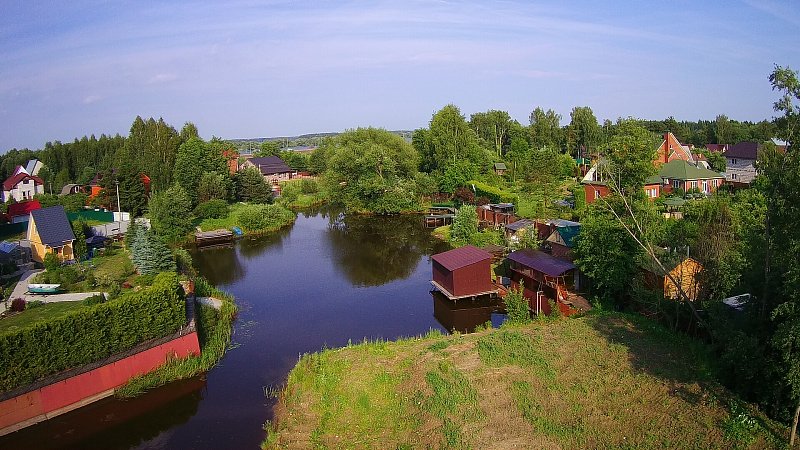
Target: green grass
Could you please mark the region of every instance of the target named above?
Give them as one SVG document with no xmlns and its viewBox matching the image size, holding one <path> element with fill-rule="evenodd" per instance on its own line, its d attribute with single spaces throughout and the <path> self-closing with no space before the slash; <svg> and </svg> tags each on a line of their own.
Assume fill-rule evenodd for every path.
<svg viewBox="0 0 800 450">
<path fill-rule="evenodd" d="M 128 251 L 123 249 L 117 249 L 115 254 L 111 256 L 97 256 L 90 261 L 95 266 L 95 276 L 98 281 L 103 279 L 118 280 L 122 279 L 127 276 L 126 271 L 130 268 L 131 260 Z"/>
<path fill-rule="evenodd" d="M 293 214 L 290 220 L 276 224 L 266 229 L 248 230 L 241 222 L 239 216 L 249 207 L 253 205 L 242 203 L 236 203 L 229 206 L 229 213 L 227 217 L 218 219 L 205 219 L 198 225 L 202 231 L 209 231 L 219 229 L 231 229 L 234 227 L 240 227 L 247 235 L 255 235 L 268 233 L 276 231 L 285 226 L 291 224 L 294 220 Z M 287 211 L 287 219 L 289 217 Z"/>
<path fill-rule="evenodd" d="M 783 448 L 787 430 L 740 401 L 714 381 L 707 349 L 698 343 L 640 317 L 613 313 L 600 313 L 452 336 L 433 335 L 394 342 L 367 342 L 304 356 L 291 373 L 277 408 L 277 423 L 268 424 L 263 448 L 511 448 L 515 447 L 580 449 L 585 448 Z"/>
<path fill-rule="evenodd" d="M 65 302 L 49 303 L 17 313 L 13 313 L 13 315 L 0 320 L 0 333 L 14 332 L 28 327 L 37 322 L 50 320 L 67 314 L 75 310 L 87 307 L 82 301 L 75 302 Z"/>
</svg>

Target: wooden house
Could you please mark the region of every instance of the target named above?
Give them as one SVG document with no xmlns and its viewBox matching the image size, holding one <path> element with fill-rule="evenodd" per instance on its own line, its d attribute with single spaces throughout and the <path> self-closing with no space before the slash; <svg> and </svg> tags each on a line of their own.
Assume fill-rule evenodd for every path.
<svg viewBox="0 0 800 450">
<path fill-rule="evenodd" d="M 697 300 L 701 287 L 698 275 L 704 268 L 698 261 L 690 257 L 686 257 L 676 264 L 665 265 L 665 267 L 671 267 L 670 274 L 681 287 L 684 292 L 692 302 Z M 661 276 L 660 268 L 651 264 L 645 270 L 645 280 L 648 286 L 663 292 L 664 297 L 668 299 L 682 299 L 676 284 L 671 281 L 666 275 Z"/>
<path fill-rule="evenodd" d="M 570 261 L 574 261 L 572 250 L 575 244 L 574 240 L 580 232 L 580 223 L 564 220 L 550 221 L 553 230 L 545 240 L 544 245 L 551 255 L 557 258 Z"/>
<path fill-rule="evenodd" d="M 55 253 L 62 262 L 74 260 L 73 246 L 75 237 L 66 213 L 62 205 L 38 209 L 31 212 L 27 233 L 27 238 L 31 244 L 32 260 L 42 263 L 45 257 L 48 253 Z"/>
<path fill-rule="evenodd" d="M 511 203 L 501 203 L 497 204 L 488 204 L 476 208 L 478 215 L 479 224 L 485 227 L 490 227 L 497 228 L 506 226 L 517 221 L 517 218 L 514 214 L 514 205 Z"/>
<path fill-rule="evenodd" d="M 432 285 L 451 300 L 497 293 L 497 289 L 493 285 L 491 275 L 491 254 L 474 246 L 469 245 L 440 253 L 432 256 Z"/>
<path fill-rule="evenodd" d="M 537 226 L 536 222 L 530 219 L 520 219 L 512 223 L 506 225 L 504 230 L 506 239 L 512 239 L 516 236 L 518 236 L 522 233 L 531 232 L 537 232 Z"/>
<path fill-rule="evenodd" d="M 497 162 L 499 163 L 494 163 L 494 172 L 496 175 L 500 175 L 501 176 L 506 174 L 507 168 L 506 164 L 501 162 Z"/>
<path fill-rule="evenodd" d="M 522 249 L 509 254 L 511 284 L 514 289 L 518 288 L 520 284 L 524 285 L 523 295 L 528 299 L 530 309 L 537 314 L 541 313 L 550 314 L 551 310 L 548 300 L 553 300 L 564 315 L 569 315 L 592 308 L 586 299 L 574 292 L 574 279 L 576 268 L 574 264 L 568 261 L 559 259 L 541 251 L 529 249 Z"/>
</svg>

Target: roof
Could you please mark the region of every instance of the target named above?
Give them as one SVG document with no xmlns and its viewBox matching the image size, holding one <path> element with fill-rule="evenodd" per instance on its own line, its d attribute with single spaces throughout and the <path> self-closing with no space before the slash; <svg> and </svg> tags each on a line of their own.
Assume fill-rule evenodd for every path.
<svg viewBox="0 0 800 450">
<path fill-rule="evenodd" d="M 499 162 L 494 164 L 494 168 L 497 170 L 507 170 L 507 167 L 504 163 L 500 162 Z"/>
<path fill-rule="evenodd" d="M 93 235 L 86 239 L 87 246 L 88 245 L 97 245 L 105 243 L 109 238 L 106 237 L 101 235 Z"/>
<path fill-rule="evenodd" d="M 25 167 L 26 172 L 27 172 L 32 175 L 34 175 L 38 174 L 38 170 L 36 170 L 37 163 L 39 163 L 39 159 L 32 159 L 27 162 L 27 163 Z"/>
<path fill-rule="evenodd" d="M 658 174 L 647 177 L 645 180 L 645 185 L 660 185 L 663 183 L 663 179 Z"/>
<path fill-rule="evenodd" d="M 4 253 L 9 254 L 16 250 L 16 249 L 20 247 L 18 243 L 15 242 L 3 241 L 1 242 L 0 243 L 0 252 Z"/>
<path fill-rule="evenodd" d="M 661 166 L 658 175 L 662 178 L 685 180 L 695 180 L 704 179 L 725 178 L 721 174 L 705 168 L 699 167 L 682 160 L 674 160 Z"/>
<path fill-rule="evenodd" d="M 44 185 L 43 181 L 40 177 L 30 175 L 23 171 L 12 176 L 7 179 L 3 182 L 3 188 L 5 191 L 9 191 L 13 189 L 16 185 L 25 180 L 30 179 L 34 180 L 35 185 Z"/>
<path fill-rule="evenodd" d="M 492 254 L 471 245 L 458 248 L 434 255 L 431 258 L 448 270 L 451 271 L 474 264 L 478 262 L 492 258 Z"/>
<path fill-rule="evenodd" d="M 254 157 L 247 160 L 260 170 L 263 175 L 268 175 L 282 173 L 293 172 L 293 170 L 280 158 L 276 156 L 271 156 L 267 157 Z"/>
<path fill-rule="evenodd" d="M 743 141 L 729 147 L 729 149 L 723 154 L 727 158 L 735 158 L 756 160 L 758 152 L 760 146 L 758 142 L 750 141 Z"/>
<path fill-rule="evenodd" d="M 514 231 L 518 231 L 524 228 L 535 227 L 535 222 L 530 219 L 521 219 L 505 226 L 506 229 Z"/>
<path fill-rule="evenodd" d="M 550 255 L 537 250 L 527 249 L 524 249 L 513 252 L 507 256 L 509 260 L 514 261 L 551 277 L 561 276 L 568 271 L 575 269 L 575 265 L 570 262 L 558 259 Z"/>
<path fill-rule="evenodd" d="M 39 201 L 34 199 L 34 200 L 25 201 L 17 203 L 11 204 L 8 207 L 7 216 L 12 217 L 21 216 L 30 214 L 31 211 L 36 210 L 41 208 Z"/>
<path fill-rule="evenodd" d="M 729 146 L 726 144 L 706 144 L 705 147 L 708 151 L 715 152 L 724 152 Z"/>
<path fill-rule="evenodd" d="M 67 195 L 71 193 L 75 188 L 80 186 L 78 184 L 74 184 L 70 183 L 72 184 L 67 184 L 62 187 L 61 191 L 61 195 Z"/>
<path fill-rule="evenodd" d="M 580 232 L 580 225 L 575 226 L 559 227 L 556 230 L 560 235 L 566 246 L 573 249 L 574 243 L 574 239 Z"/>
<path fill-rule="evenodd" d="M 51 207 L 38 209 L 31 212 L 31 218 L 34 222 L 39 236 L 42 242 L 46 245 L 53 248 L 63 246 L 65 242 L 74 241 L 75 237 L 66 213 L 62 205 L 57 205 Z"/>
</svg>

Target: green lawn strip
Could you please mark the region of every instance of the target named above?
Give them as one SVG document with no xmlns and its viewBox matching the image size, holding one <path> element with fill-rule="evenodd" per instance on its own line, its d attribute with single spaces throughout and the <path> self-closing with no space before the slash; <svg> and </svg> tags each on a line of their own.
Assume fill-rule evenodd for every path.
<svg viewBox="0 0 800 450">
<path fill-rule="evenodd" d="M 443 436 L 441 448 L 456 449 L 471 448 L 469 438 L 462 431 L 466 424 L 482 420 L 484 415 L 478 404 L 478 393 L 470 382 L 449 360 L 439 361 L 438 367 L 426 373 L 425 380 L 433 393 L 422 402 L 422 408 L 442 421 L 441 432 Z"/>
<path fill-rule="evenodd" d="M 36 322 L 47 321 L 87 306 L 81 301 L 75 302 L 60 302 L 50 303 L 31 308 L 0 320 L 0 333 L 13 332 L 28 327 Z"/>
</svg>

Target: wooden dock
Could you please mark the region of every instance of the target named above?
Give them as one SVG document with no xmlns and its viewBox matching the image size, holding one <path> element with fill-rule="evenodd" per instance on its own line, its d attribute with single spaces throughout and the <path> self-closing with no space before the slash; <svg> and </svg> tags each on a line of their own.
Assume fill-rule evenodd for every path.
<svg viewBox="0 0 800 450">
<path fill-rule="evenodd" d="M 195 245 L 200 246 L 217 245 L 232 242 L 234 239 L 234 234 L 232 231 L 225 229 L 220 229 L 204 232 L 200 231 L 195 233 Z"/>
<path fill-rule="evenodd" d="M 489 290 L 487 291 L 457 296 L 452 294 L 445 288 L 435 281 L 430 281 L 435 290 L 439 291 L 446 297 L 451 300 L 456 301 L 460 299 L 468 298 L 475 299 L 482 296 L 496 296 L 501 290 L 495 286 L 495 289 Z"/>
<path fill-rule="evenodd" d="M 452 207 L 430 207 L 426 213 L 424 219 L 424 223 L 427 228 L 434 228 L 452 224 L 456 211 L 456 209 Z"/>
</svg>

